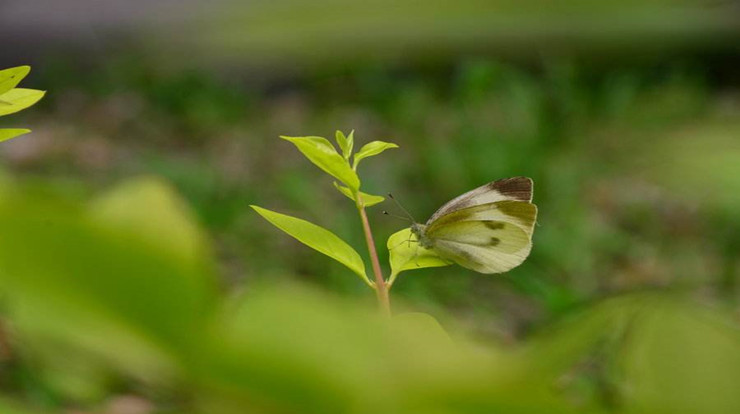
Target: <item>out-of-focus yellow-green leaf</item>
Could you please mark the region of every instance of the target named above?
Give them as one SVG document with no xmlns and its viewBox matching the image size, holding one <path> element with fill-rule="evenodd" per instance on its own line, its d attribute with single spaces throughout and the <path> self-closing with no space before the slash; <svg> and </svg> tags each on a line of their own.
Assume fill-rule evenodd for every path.
<svg viewBox="0 0 740 414">
<path fill-rule="evenodd" d="M 735 320 L 692 304 L 676 301 L 664 300 L 651 302 L 651 308 L 643 311 L 630 334 L 624 355 L 624 370 L 626 390 L 625 409 L 629 412 L 671 413 L 676 414 L 730 413 L 740 412 L 740 395 L 737 391 L 737 386 L 740 382 L 740 331 Z"/>
<path fill-rule="evenodd" d="M 368 207 L 384 202 L 385 198 L 381 196 L 373 195 L 362 192 L 359 192 L 362 204 L 366 207 Z M 355 201 L 355 199 L 350 189 L 335 182 L 334 181 L 334 185 L 338 191 L 352 200 Z"/>
<path fill-rule="evenodd" d="M 144 177 L 128 181 L 93 200 L 90 207 L 91 217 L 120 234 L 128 234 L 140 238 L 154 248 L 162 249 L 180 258 L 183 262 L 193 266 L 210 266 L 210 253 L 206 243 L 206 236 L 196 224 L 194 214 L 169 184 L 156 177 Z"/>
<path fill-rule="evenodd" d="M 353 150 L 354 143 L 354 139 L 353 134 L 354 134 L 354 130 L 350 132 L 350 134 L 346 137 L 342 131 L 337 130 L 335 136 L 337 143 L 342 151 L 342 154 L 345 160 L 349 160 Z"/>
<path fill-rule="evenodd" d="M 740 408 L 740 395 L 733 391 L 740 378 L 740 332 L 735 321 L 720 312 L 703 308 L 684 299 L 658 294 L 637 294 L 610 299 L 573 314 L 567 319 L 550 327 L 543 335 L 529 342 L 521 354 L 522 362 L 538 381 L 556 386 L 565 394 L 574 394 L 572 398 L 593 399 L 593 407 L 602 407 L 606 404 L 618 404 L 625 413 L 683 413 L 687 414 L 737 412 Z M 591 384 L 590 397 L 578 384 Z M 602 400 L 606 395 L 610 401 Z"/>
<path fill-rule="evenodd" d="M 22 135 L 29 133 L 31 131 L 28 129 L 0 129 L 0 142 L 15 138 Z"/>
<path fill-rule="evenodd" d="M 340 262 L 362 278 L 365 283 L 372 287 L 372 284 L 367 277 L 363 260 L 355 250 L 337 236 L 328 230 L 307 221 L 275 212 L 253 205 L 251 207 L 259 214 L 268 221 L 283 231 L 309 247 Z"/>
<path fill-rule="evenodd" d="M 213 336 L 209 356 L 211 360 L 201 378 L 208 385 L 209 395 L 204 395 L 205 412 L 239 413 L 249 409 L 256 412 L 279 412 L 324 413 L 333 412 L 360 413 L 376 412 L 449 414 L 496 412 L 496 407 L 507 407 L 507 412 L 564 412 L 564 401 L 539 384 L 534 388 L 527 385 L 526 373 L 518 373 L 501 358 L 501 352 L 493 346 L 483 349 L 474 347 L 463 339 L 452 341 L 439 327 L 431 316 L 416 314 L 384 318 L 372 307 L 365 307 L 327 295 L 283 286 L 280 290 L 255 291 L 225 309 Z"/>
<path fill-rule="evenodd" d="M 45 342 L 59 341 L 85 347 L 91 356 L 100 356 L 131 372 L 146 374 L 171 372 L 179 360 L 199 346 L 197 333 L 203 331 L 214 304 L 215 292 L 211 269 L 200 260 L 184 260 L 183 244 L 181 231 L 161 227 L 155 243 L 153 233 L 135 229 L 145 225 L 144 217 L 150 214 L 149 225 L 155 229 L 158 222 L 183 223 L 169 216 L 181 214 L 161 201 L 153 211 L 151 200 L 164 199 L 168 196 L 145 196 L 124 187 L 118 195 L 91 207 L 46 195 L 26 194 L 19 190 L 6 192 L 0 204 L 0 289 L 7 298 L 13 320 L 24 336 L 43 337 Z M 129 194 L 134 201 L 128 202 L 123 194 Z"/>
<path fill-rule="evenodd" d="M 390 236 L 387 242 L 387 246 L 390 255 L 389 259 L 391 267 L 391 276 L 388 283 L 392 285 L 398 275 L 403 271 L 431 267 L 438 267 L 447 266 L 451 264 L 440 257 L 432 250 L 424 248 L 420 245 L 411 231 L 409 227 L 397 232 Z"/>
<path fill-rule="evenodd" d="M 0 96 L 0 100 L 8 104 L 0 105 L 0 116 L 11 114 L 27 108 L 35 104 L 44 96 L 45 92 L 37 90 L 20 88 L 16 88 L 8 91 L 1 95 Z"/>
<path fill-rule="evenodd" d="M 395 328 L 404 331 L 424 331 L 431 337 L 435 337 L 438 339 L 435 342 L 441 343 L 445 341 L 452 341 L 449 335 L 434 317 L 428 314 L 419 312 L 407 312 L 402 314 L 393 315 L 392 322 Z"/>
<path fill-rule="evenodd" d="M 373 141 L 367 144 L 366 144 L 354 155 L 353 162 L 353 170 L 356 169 L 362 159 L 373 156 L 377 155 L 388 149 L 398 148 L 397 144 L 380 141 Z"/>
<path fill-rule="evenodd" d="M 339 154 L 331 143 L 326 139 L 322 137 L 293 137 L 281 136 L 281 138 L 291 142 L 313 163 L 321 169 L 342 182 L 354 190 L 358 190 L 360 185 L 360 181 L 356 173 L 350 167 L 347 161 L 343 156 Z"/>
<path fill-rule="evenodd" d="M 17 86 L 20 82 L 23 79 L 29 74 L 31 69 L 30 66 L 21 66 L 17 67 L 0 70 L 0 95 L 4 94 Z"/>
</svg>

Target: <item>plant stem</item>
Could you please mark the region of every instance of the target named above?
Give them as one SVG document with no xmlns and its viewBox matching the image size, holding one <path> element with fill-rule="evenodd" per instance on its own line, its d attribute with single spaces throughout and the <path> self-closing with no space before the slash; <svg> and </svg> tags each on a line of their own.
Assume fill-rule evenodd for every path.
<svg viewBox="0 0 740 414">
<path fill-rule="evenodd" d="M 357 206 L 361 217 L 363 228 L 368 249 L 372 264 L 375 280 L 375 287 L 378 303 L 382 313 L 387 316 L 391 315 L 388 287 L 383 276 L 378 257 L 374 241 L 368 219 L 366 214 L 364 205 L 359 202 Z"/>
</svg>

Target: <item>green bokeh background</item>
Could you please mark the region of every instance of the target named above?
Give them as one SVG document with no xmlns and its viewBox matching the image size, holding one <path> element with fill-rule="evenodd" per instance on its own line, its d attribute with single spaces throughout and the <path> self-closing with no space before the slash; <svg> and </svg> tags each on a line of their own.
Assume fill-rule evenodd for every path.
<svg viewBox="0 0 740 414">
<path fill-rule="evenodd" d="M 207 235 L 221 292 L 250 291 L 259 286 L 303 284 L 364 304 L 374 296 L 350 271 L 278 232 L 247 207 L 253 203 L 329 227 L 366 257 L 362 230 L 353 205 L 333 188 L 331 181 L 278 135 L 332 137 L 336 129 L 355 132 L 356 146 L 377 139 L 396 143 L 401 147 L 365 161 L 360 170 L 364 192 L 391 193 L 421 222 L 453 196 L 495 179 L 526 174 L 535 180 L 534 200 L 540 211 L 531 258 L 506 275 L 481 275 L 455 266 L 402 273 L 391 293 L 394 307 L 432 314 L 448 331 L 483 342 L 514 348 L 593 305 L 622 294 L 646 291 L 675 294 L 726 312 L 737 323 L 740 268 L 740 20 L 735 9 L 693 1 L 594 5 L 572 2 L 562 11 L 535 4 L 460 2 L 456 7 L 438 2 L 425 6 L 376 2 L 361 8 L 327 1 L 308 6 L 286 0 L 271 6 L 257 1 L 250 9 L 227 3 L 193 19 L 133 28 L 123 42 L 93 56 L 77 48 L 46 50 L 32 57 L 35 71 L 23 85 L 49 91 L 44 101 L 24 113 L 2 119 L 2 126 L 28 125 L 34 133 L 0 145 L 3 181 L 81 203 L 133 177 L 154 176 L 173 185 Z M 406 225 L 379 212 L 398 208 L 387 202 L 368 211 L 383 262 L 387 263 L 384 239 Z M 33 397 L 43 382 L 4 379 L 25 400 L 56 409 L 65 397 Z M 610 408 L 603 394 L 596 412 L 654 412 L 655 406 Z M 679 340 L 690 324 L 669 310 L 662 329 L 676 323 Z M 586 378 L 580 386 L 590 388 L 604 379 Z M 163 229 L 163 239 L 180 237 Z M 26 64 L 3 59 L 4 66 Z"/>
</svg>

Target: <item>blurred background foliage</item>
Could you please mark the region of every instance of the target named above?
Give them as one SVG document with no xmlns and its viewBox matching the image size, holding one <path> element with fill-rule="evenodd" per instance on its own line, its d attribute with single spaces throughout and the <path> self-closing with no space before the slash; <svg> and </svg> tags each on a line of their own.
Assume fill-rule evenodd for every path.
<svg viewBox="0 0 740 414">
<path fill-rule="evenodd" d="M 0 7 L 0 36 L 6 37 L 0 67 L 34 64 L 25 85 L 50 91 L 39 106 L 2 120 L 0 126 L 29 125 L 35 133 L 0 144 L 0 279 L 4 286 L 0 412 L 16 413 L 70 410 L 75 413 L 390 412 L 464 413 L 521 412 L 731 413 L 740 411 L 738 396 L 740 267 L 740 17 L 736 1 L 567 2 L 556 7 L 542 2 L 334 2 L 170 2 L 10 2 Z M 363 235 L 354 210 L 325 177 L 278 135 L 332 135 L 335 129 L 354 130 L 358 144 L 381 138 L 402 147 L 361 165 L 364 190 L 377 194 L 392 192 L 420 222 L 453 196 L 493 179 L 518 175 L 532 176 L 540 215 L 531 258 L 504 276 L 482 276 L 456 266 L 403 273 L 391 294 L 396 312 L 413 311 L 387 325 L 371 314 L 372 295 L 350 272 L 271 228 L 247 207 L 253 203 L 310 220 L 331 229 L 363 253 Z M 368 210 L 378 243 L 406 224 L 379 213 L 393 205 Z"/>
</svg>

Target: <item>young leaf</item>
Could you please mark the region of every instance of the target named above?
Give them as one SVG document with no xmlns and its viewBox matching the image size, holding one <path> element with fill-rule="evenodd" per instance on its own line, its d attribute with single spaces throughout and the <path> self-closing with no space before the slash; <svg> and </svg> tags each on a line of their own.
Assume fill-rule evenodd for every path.
<svg viewBox="0 0 740 414">
<path fill-rule="evenodd" d="M 339 147 L 342 152 L 345 159 L 347 158 L 348 148 L 348 144 L 347 139 L 342 131 L 338 130 L 335 133 L 335 139 Z"/>
<path fill-rule="evenodd" d="M 0 105 L 0 116 L 11 114 L 20 111 L 29 107 L 36 103 L 44 96 L 45 92 L 37 90 L 29 89 L 17 88 L 0 95 L 0 99 L 10 104 L 8 105 Z"/>
<path fill-rule="evenodd" d="M 449 265 L 452 263 L 445 260 L 438 256 L 433 250 L 422 247 L 417 241 L 415 235 L 411 233 L 410 228 L 406 228 L 391 235 L 387 241 L 387 245 L 390 255 L 391 275 L 388 284 L 392 285 L 399 273 L 403 271 L 431 267 L 440 267 Z"/>
<path fill-rule="evenodd" d="M 347 142 L 348 150 L 346 154 L 345 155 L 345 159 L 349 160 L 350 157 L 352 153 L 354 146 L 354 131 L 353 129 L 347 137 Z"/>
<path fill-rule="evenodd" d="M 313 163 L 326 172 L 341 181 L 354 190 L 358 190 L 360 185 L 359 179 L 357 175 L 349 166 L 348 162 L 340 155 L 329 141 L 321 137 L 293 137 L 281 136 L 281 138 L 291 142 Z"/>
<path fill-rule="evenodd" d="M 384 197 L 368 194 L 363 192 L 359 192 L 361 200 L 365 207 L 369 207 L 375 205 L 384 201 Z M 355 202 L 355 199 L 350 189 L 335 182 L 334 183 L 335 188 L 343 194 Z"/>
<path fill-rule="evenodd" d="M 367 277 L 363 260 L 357 252 L 350 246 L 333 233 L 321 227 L 307 221 L 275 212 L 254 205 L 250 205 L 255 211 L 268 221 L 283 231 L 309 247 L 321 253 L 326 255 L 343 264 L 363 279 L 365 283 L 372 287 L 373 285 Z"/>
<path fill-rule="evenodd" d="M 398 148 L 397 144 L 380 141 L 373 141 L 363 146 L 360 151 L 355 154 L 354 159 L 353 166 L 353 170 L 356 170 L 357 166 L 362 159 L 373 156 L 377 155 L 388 149 Z"/>
<path fill-rule="evenodd" d="M 28 129 L 0 129 L 0 142 L 8 140 L 30 132 L 30 130 Z"/>
<path fill-rule="evenodd" d="M 353 138 L 354 130 L 350 132 L 349 136 L 345 136 L 342 131 L 337 130 L 335 135 L 337 143 L 342 151 L 345 160 L 349 160 L 353 150 L 354 140 Z"/>
<path fill-rule="evenodd" d="M 30 66 L 20 66 L 18 67 L 10 68 L 8 69 L 0 70 L 0 95 L 4 94 L 17 86 L 21 80 L 27 76 L 30 71 Z"/>
</svg>

